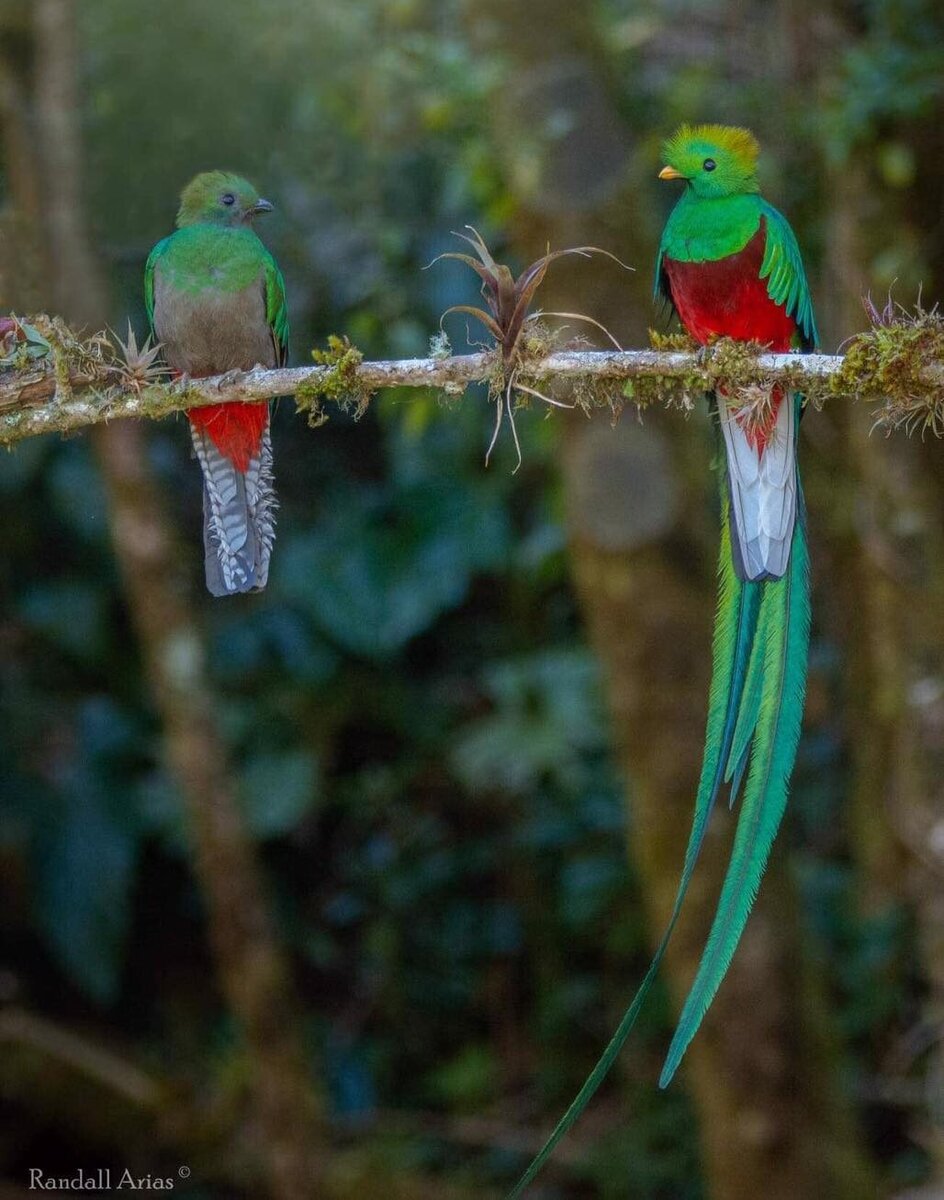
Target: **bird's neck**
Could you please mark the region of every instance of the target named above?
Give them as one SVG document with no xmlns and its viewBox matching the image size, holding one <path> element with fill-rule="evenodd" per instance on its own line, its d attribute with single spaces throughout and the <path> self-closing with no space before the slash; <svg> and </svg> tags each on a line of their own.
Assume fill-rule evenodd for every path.
<svg viewBox="0 0 944 1200">
<path fill-rule="evenodd" d="M 742 249 L 757 231 L 762 211 L 762 200 L 757 194 L 745 194 L 708 198 L 697 196 L 690 188 L 686 188 L 669 217 L 663 240 L 663 250 L 668 257 L 681 261 L 710 261 L 725 257 Z"/>
</svg>

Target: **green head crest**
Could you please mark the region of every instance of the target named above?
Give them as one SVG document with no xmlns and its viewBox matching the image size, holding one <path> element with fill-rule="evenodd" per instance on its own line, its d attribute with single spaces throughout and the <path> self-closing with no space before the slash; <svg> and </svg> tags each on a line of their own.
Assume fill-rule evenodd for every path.
<svg viewBox="0 0 944 1200">
<path fill-rule="evenodd" d="M 232 173 L 220 171 L 203 172 L 193 178 L 182 191 L 177 219 L 177 227 L 196 224 L 209 223 L 227 226 L 237 226 L 250 223 L 256 215 L 272 211 L 273 206 L 269 201 L 261 198 L 255 188 L 245 179 Z"/>
<path fill-rule="evenodd" d="M 708 198 L 758 192 L 757 165 L 759 146 L 753 134 L 748 129 L 719 125 L 683 125 L 663 145 L 663 158 L 666 164 L 659 177 L 666 179 L 683 178 L 698 196 Z"/>
</svg>

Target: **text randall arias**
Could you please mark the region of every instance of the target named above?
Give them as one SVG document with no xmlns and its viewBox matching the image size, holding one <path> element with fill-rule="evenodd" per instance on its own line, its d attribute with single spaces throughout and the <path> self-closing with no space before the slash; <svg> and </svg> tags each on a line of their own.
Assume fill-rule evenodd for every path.
<svg viewBox="0 0 944 1200">
<path fill-rule="evenodd" d="M 65 1176 L 54 1176 L 39 1168 L 29 1168 L 28 1190 L 33 1191 L 93 1193 L 99 1194 L 116 1191 L 137 1192 L 172 1192 L 179 1182 L 191 1178 L 191 1169 L 182 1165 L 173 1176 L 140 1175 L 126 1168 L 119 1172 L 106 1167 L 89 1171 L 81 1168 Z"/>
</svg>

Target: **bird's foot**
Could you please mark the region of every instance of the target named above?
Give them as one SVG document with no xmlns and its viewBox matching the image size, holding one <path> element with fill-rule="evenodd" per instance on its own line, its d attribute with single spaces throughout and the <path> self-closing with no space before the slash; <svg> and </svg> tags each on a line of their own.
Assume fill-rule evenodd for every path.
<svg viewBox="0 0 944 1200">
<path fill-rule="evenodd" d="M 221 391 L 228 387 L 239 379 L 243 372 L 238 369 L 233 369 L 219 376 L 216 383 L 216 390 Z"/>
</svg>

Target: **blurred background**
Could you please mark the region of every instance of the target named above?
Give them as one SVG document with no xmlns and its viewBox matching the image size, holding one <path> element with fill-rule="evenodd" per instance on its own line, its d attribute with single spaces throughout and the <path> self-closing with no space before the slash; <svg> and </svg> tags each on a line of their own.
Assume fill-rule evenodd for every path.
<svg viewBox="0 0 944 1200">
<path fill-rule="evenodd" d="M 269 587 L 262 596 L 214 603 L 202 589 L 201 484 L 183 419 L 24 442 L 0 462 L 0 1197 L 25 1197 L 30 1167 L 56 1178 L 104 1169 L 166 1180 L 187 1200 L 419 1200 L 501 1196 L 572 1098 L 634 993 L 671 906 L 687 833 L 704 732 L 717 537 L 712 439 L 706 413 L 518 414 L 522 470 L 506 437 L 485 469 L 494 413 L 481 392 L 455 403 L 418 391 L 380 394 L 360 421 L 331 407 L 328 424 L 310 431 L 284 400 L 273 419 L 280 524 Z M 651 263 L 675 190 L 657 181 L 660 142 L 682 120 L 747 123 L 762 140 L 764 194 L 789 215 L 804 250 L 826 351 L 865 325 L 862 294 L 931 306 L 944 289 L 944 15 L 938 1 L 571 0 L 228 0 L 0 0 L 0 310 L 57 312 L 80 327 L 146 330 L 140 283 L 149 247 L 172 228 L 179 188 L 200 169 L 244 172 L 278 208 L 259 229 L 285 269 L 295 364 L 334 331 L 376 358 L 423 354 L 447 305 L 476 302 L 475 278 L 454 261 L 425 267 L 470 222 L 500 258 L 520 268 L 546 249 L 595 242 L 637 268 L 631 275 L 604 258 L 554 263 L 540 303 L 595 316 L 632 348 L 667 321 L 651 307 Z M 658 1069 L 713 912 L 734 826 L 722 805 L 657 990 L 605 1087 L 529 1194 L 549 1200 L 779 1200 L 944 1197 L 944 448 L 938 440 L 872 436 L 869 410 L 839 401 L 805 419 L 802 450 L 815 576 L 813 647 L 805 726 L 787 818 L 737 959 L 675 1084 L 659 1092 Z M 446 322 L 455 350 L 469 345 L 464 317 Z"/>
</svg>

